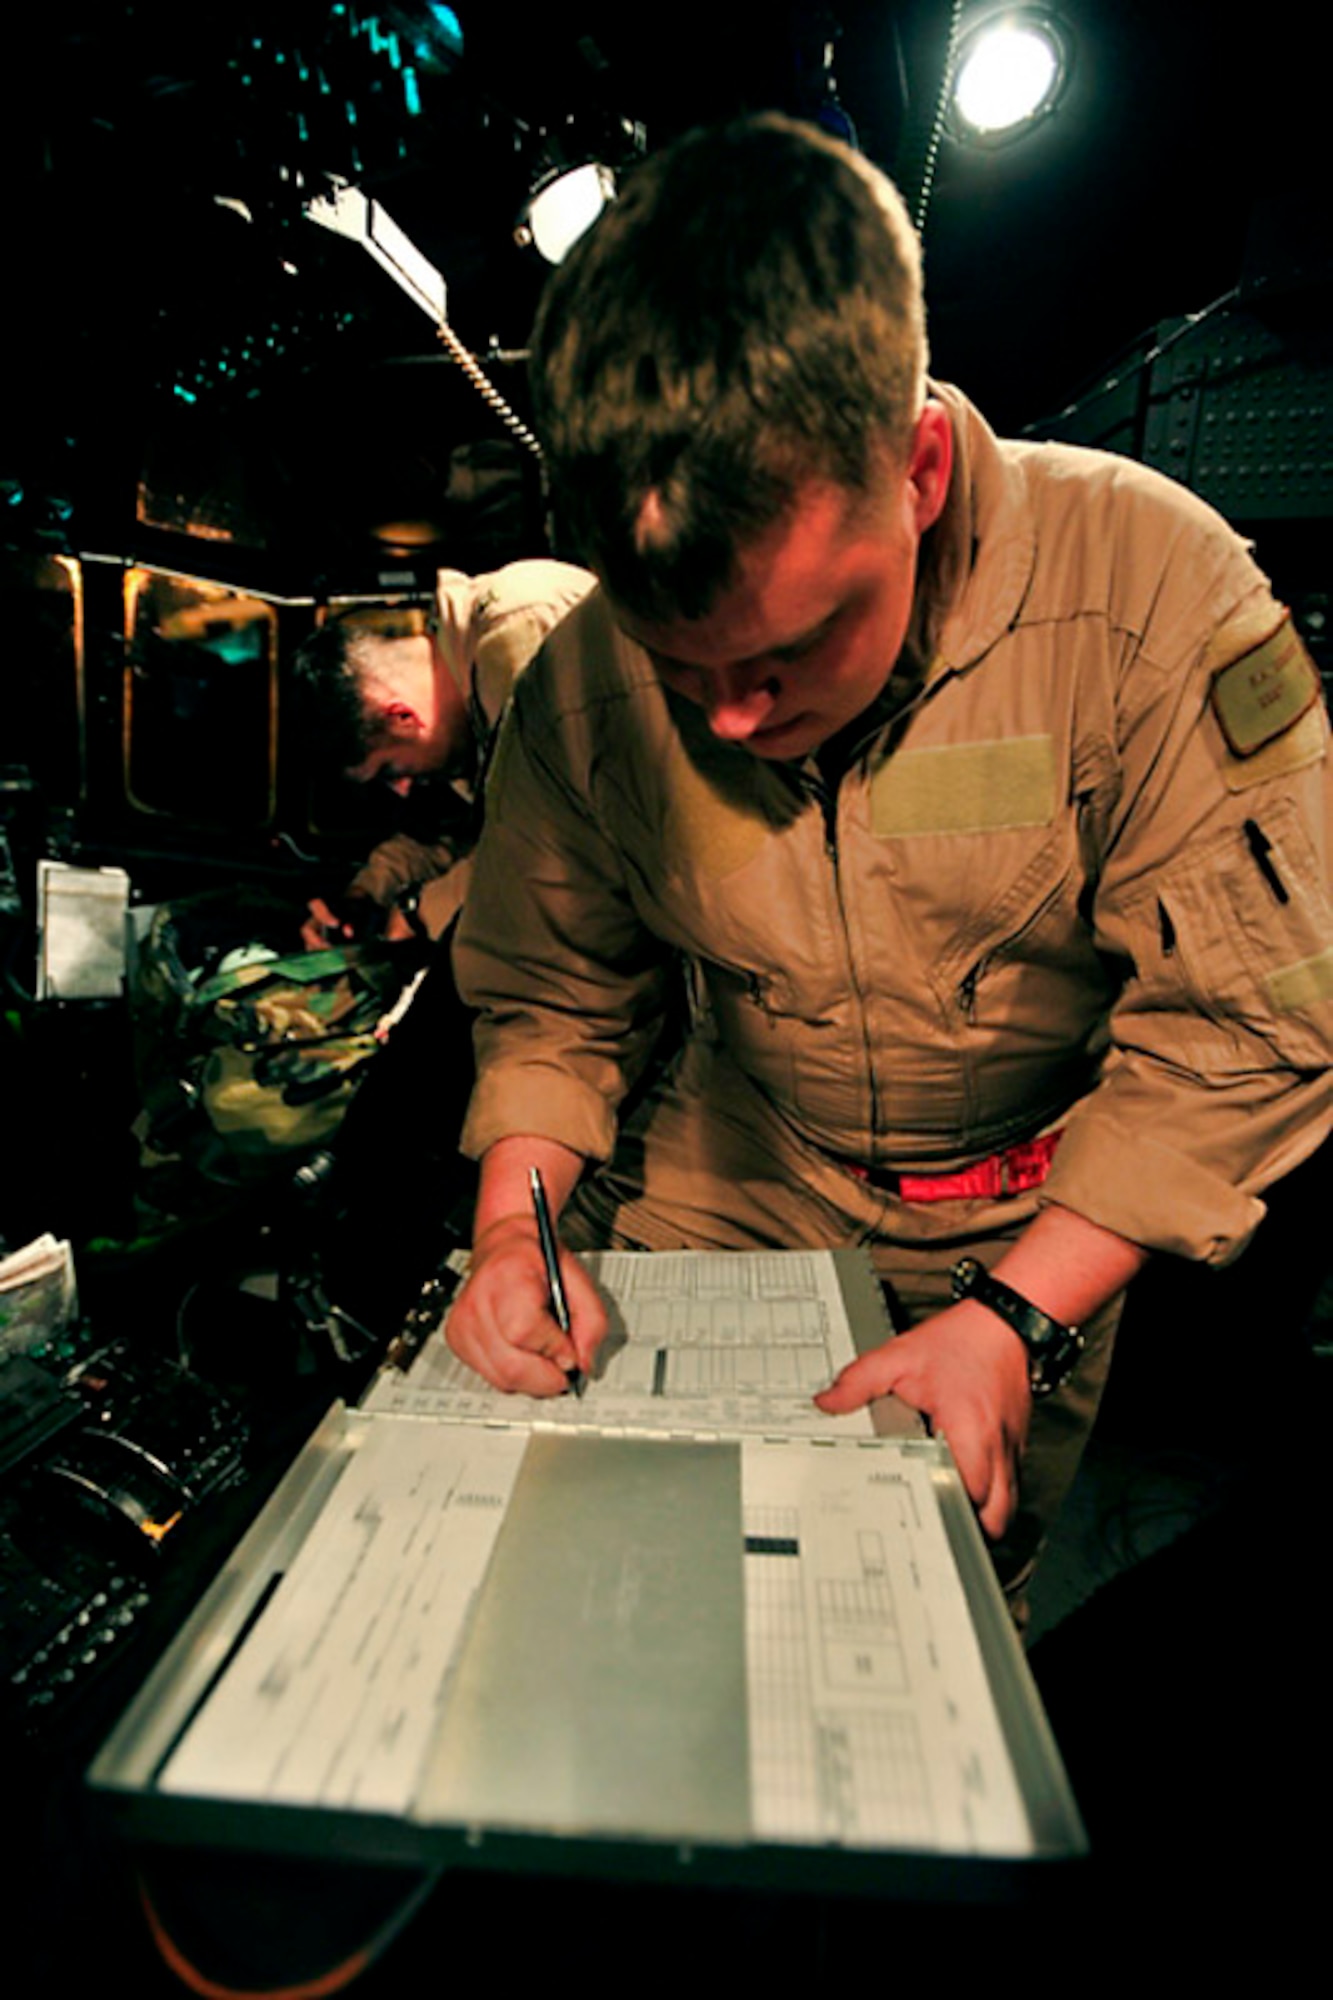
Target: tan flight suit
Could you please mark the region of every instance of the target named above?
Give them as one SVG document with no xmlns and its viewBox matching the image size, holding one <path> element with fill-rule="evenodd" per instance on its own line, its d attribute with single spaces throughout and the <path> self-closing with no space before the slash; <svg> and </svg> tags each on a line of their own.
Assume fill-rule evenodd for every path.
<svg viewBox="0 0 1333 2000">
<path fill-rule="evenodd" d="M 569 1239 L 647 1245 L 866 1244 L 910 1317 L 947 1302 L 947 1268 L 965 1248 L 991 1263 L 1044 1200 L 1055 1201 L 1138 1244 L 1220 1264 L 1242 1249 L 1264 1212 L 1258 1192 L 1314 1151 L 1333 1117 L 1333 916 L 1328 899 L 1328 730 L 1314 670 L 1241 541 L 1212 510 L 1156 473 L 1102 453 L 997 441 L 958 392 L 943 389 L 957 449 L 948 505 L 925 542 L 911 633 L 901 661 L 833 797 L 812 764 L 776 765 L 712 738 L 701 710 L 667 695 L 596 593 L 562 627 L 521 683 L 488 790 L 487 827 L 455 957 L 461 990 L 484 1011 L 464 1149 L 477 1156 L 504 1134 L 540 1134 L 611 1165 L 582 1188 L 565 1224 Z M 1099 1317 L 1100 1349 L 1035 1417 L 1012 1568 L 1048 1522 L 1075 1465 L 1108 1357 L 1115 1307 Z M 907 1203 L 853 1169 L 945 1172 L 1056 1127 L 1064 1136 L 1044 1187 L 1009 1199 Z M 651 1051 L 673 953 L 695 966 L 706 997 L 692 1045 L 617 1142 L 616 1107 Z"/>
<path fill-rule="evenodd" d="M 553 627 L 593 586 L 588 572 L 551 560 L 520 560 L 474 578 L 453 569 L 437 572 L 435 643 L 468 709 L 469 739 L 457 770 L 449 772 L 451 788 L 465 805 L 474 804 L 495 729 L 517 678 Z M 440 937 L 460 910 L 470 882 L 473 830 L 453 839 L 424 843 L 403 832 L 380 842 L 352 880 L 348 892 L 388 907 L 406 889 L 421 885 L 419 915 L 431 937 Z"/>
</svg>

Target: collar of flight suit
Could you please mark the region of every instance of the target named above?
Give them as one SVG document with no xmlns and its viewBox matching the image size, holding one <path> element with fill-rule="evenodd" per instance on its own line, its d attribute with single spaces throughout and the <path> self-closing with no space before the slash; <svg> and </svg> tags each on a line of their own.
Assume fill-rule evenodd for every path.
<svg viewBox="0 0 1333 2000">
<path fill-rule="evenodd" d="M 977 663 L 1015 623 L 1030 587 L 1036 560 L 1036 524 L 1019 449 L 1004 450 L 975 407 L 955 387 L 931 382 L 929 391 L 947 410 L 953 431 L 954 463 L 945 509 L 923 543 L 922 560 L 908 643 L 927 663 L 926 686 Z"/>
<path fill-rule="evenodd" d="M 460 571 L 441 569 L 436 576 L 436 645 L 450 676 L 466 702 L 475 707 L 488 730 L 497 722 L 516 681 L 553 627 L 593 588 L 595 580 L 588 572 L 554 559 L 516 559 L 497 570 L 472 577 Z"/>
</svg>

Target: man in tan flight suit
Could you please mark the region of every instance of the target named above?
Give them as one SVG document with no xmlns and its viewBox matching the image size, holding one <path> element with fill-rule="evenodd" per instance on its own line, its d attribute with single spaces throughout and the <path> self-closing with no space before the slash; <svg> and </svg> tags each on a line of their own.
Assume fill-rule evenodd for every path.
<svg viewBox="0 0 1333 2000">
<path fill-rule="evenodd" d="M 500 1387 L 552 1395 L 592 1359 L 605 1322 L 576 1256 L 564 1255 L 573 1333 L 551 1319 L 526 1174 L 540 1165 L 570 1246 L 867 1245 L 889 1290 L 901 1334 L 855 1363 L 817 1400 L 834 1415 L 894 1392 L 946 1434 L 1006 1581 L 1021 1582 L 1072 1474 L 1103 1383 L 1124 1288 L 1156 1250 L 1220 1265 L 1243 1249 L 1265 1212 L 1260 1192 L 1315 1151 L 1332 1116 L 1333 918 L 1328 895 L 1328 735 L 1317 674 L 1245 546 L 1212 510 L 1155 473 L 1100 453 L 999 441 L 958 391 L 927 383 L 918 244 L 895 191 L 869 164 L 821 135 L 768 117 L 688 138 L 647 163 L 551 282 L 535 336 L 534 387 L 557 503 L 600 584 L 524 677 L 497 757 L 475 883 L 455 953 L 461 989 L 483 1011 L 465 1148 L 482 1161 L 472 1274 L 447 1327 L 457 1353 Z M 650 1055 L 674 955 L 697 965 L 708 1000 L 679 1059 L 621 1130 L 616 1110 Z"/>
<path fill-rule="evenodd" d="M 359 605 L 330 618 L 303 650 L 299 671 L 310 694 L 314 733 L 324 751 L 355 783 L 380 783 L 406 801 L 428 780 L 449 824 L 394 834 L 379 844 L 355 874 L 334 909 L 324 898 L 312 899 L 302 936 L 308 950 L 360 928 L 357 919 L 375 912 L 389 939 L 408 936 L 411 927 L 399 911 L 409 898 L 421 930 L 439 939 L 458 914 L 466 893 L 479 816 L 478 793 L 496 727 L 517 678 L 553 626 L 591 588 L 592 577 L 571 565 L 543 559 L 522 559 L 475 578 L 453 569 L 437 572 L 433 604 Z"/>
</svg>

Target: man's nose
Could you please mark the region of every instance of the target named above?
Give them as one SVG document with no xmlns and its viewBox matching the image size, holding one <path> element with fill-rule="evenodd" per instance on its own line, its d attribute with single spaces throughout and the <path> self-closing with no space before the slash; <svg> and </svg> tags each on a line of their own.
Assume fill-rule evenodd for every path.
<svg viewBox="0 0 1333 2000">
<path fill-rule="evenodd" d="M 710 728 L 720 740 L 742 743 L 763 727 L 771 714 L 780 691 L 775 677 L 750 668 L 738 667 L 719 670 L 710 680 L 705 705 Z"/>
</svg>

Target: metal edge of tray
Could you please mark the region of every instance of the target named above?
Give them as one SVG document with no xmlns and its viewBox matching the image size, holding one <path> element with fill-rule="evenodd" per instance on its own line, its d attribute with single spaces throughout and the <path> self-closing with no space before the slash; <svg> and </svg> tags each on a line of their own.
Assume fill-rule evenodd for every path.
<svg viewBox="0 0 1333 2000">
<path fill-rule="evenodd" d="M 1037 1856 L 1076 1858 L 1088 1854 L 1088 1840 L 1064 1764 L 965 1489 L 944 1439 L 934 1441 L 940 1453 L 934 1475 L 942 1520 L 962 1584 L 984 1666 L 1028 1815 Z"/>
<path fill-rule="evenodd" d="M 276 1578 L 290 1565 L 322 1511 L 356 1444 L 346 1405 L 336 1400 L 316 1427 L 254 1521 L 233 1548 L 221 1570 L 152 1669 L 93 1758 L 86 1781 L 95 1791 L 147 1795 L 155 1790 L 158 1770 L 188 1721 L 222 1671 L 238 1639 Z"/>
</svg>

